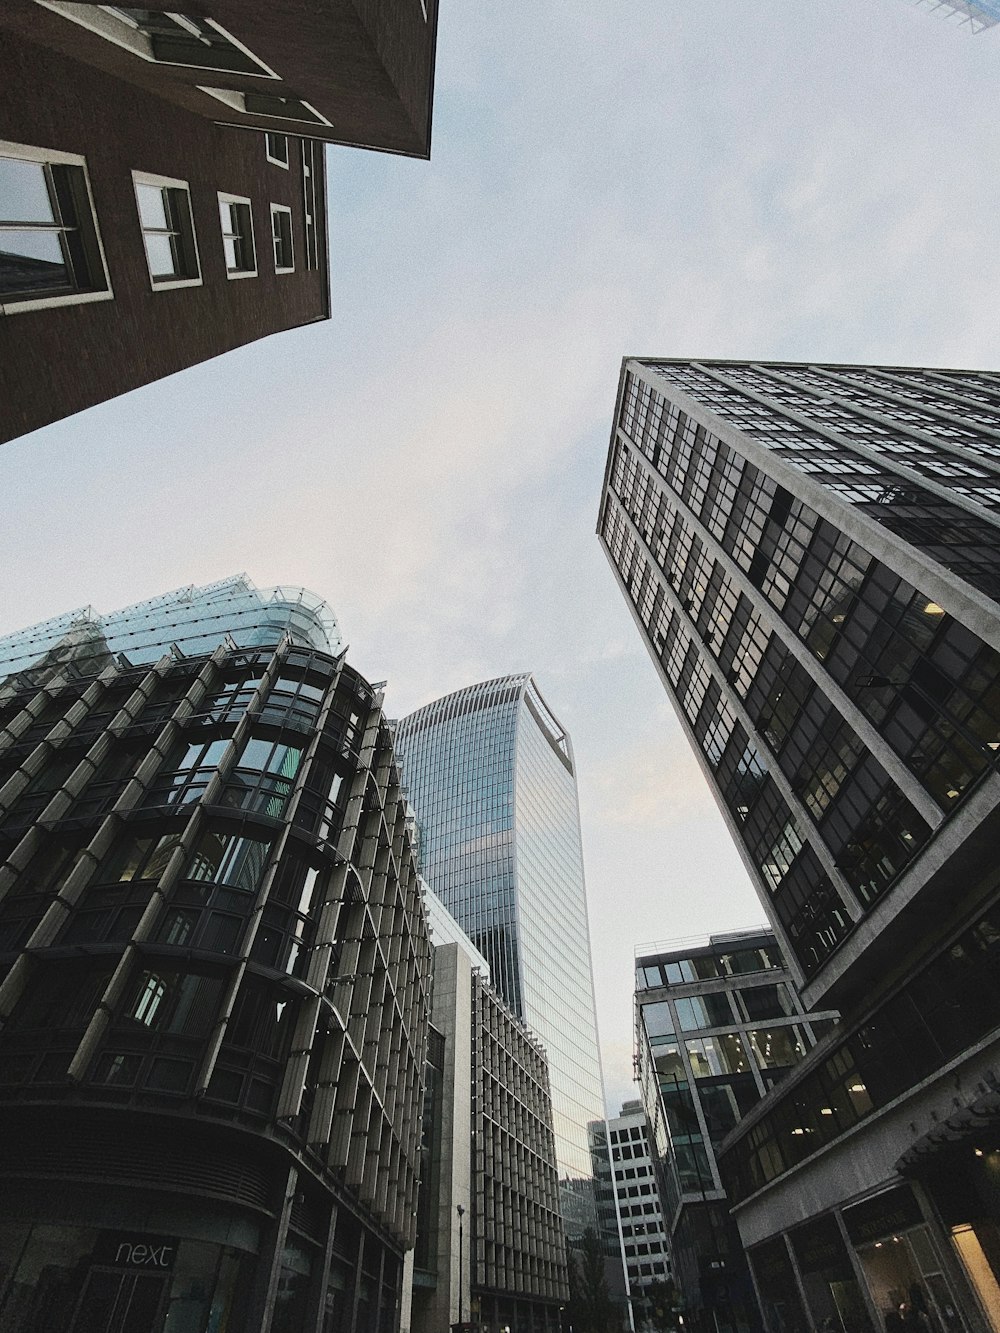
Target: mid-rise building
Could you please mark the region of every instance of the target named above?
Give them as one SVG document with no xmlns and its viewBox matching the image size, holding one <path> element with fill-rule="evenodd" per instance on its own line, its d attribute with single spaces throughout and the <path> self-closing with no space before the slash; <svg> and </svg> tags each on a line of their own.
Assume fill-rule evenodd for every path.
<svg viewBox="0 0 1000 1333">
<path fill-rule="evenodd" d="M 674 1273 L 689 1324 L 716 1330 L 760 1329 L 760 1320 L 740 1237 L 729 1215 L 729 1205 L 716 1154 L 723 1140 L 760 1099 L 796 1065 L 837 1020 L 834 1012 L 806 1014 L 790 973 L 771 930 L 759 928 L 638 950 L 636 966 L 637 1072 L 653 1137 L 648 1149 L 658 1169 Z"/>
<path fill-rule="evenodd" d="M 489 962 L 493 987 L 543 1044 L 548 1057 L 565 1229 L 571 1238 L 596 1225 L 588 1124 L 604 1115 L 575 772 L 570 738 L 547 706 L 530 674 L 507 676 L 462 689 L 413 712 L 395 724 L 406 789 L 418 824 L 422 871 L 432 889 Z"/>
<path fill-rule="evenodd" d="M 432 1333 L 460 1322 L 473 1323 L 488 1333 L 558 1333 L 560 1310 L 568 1299 L 565 1241 L 560 1210 L 547 1062 L 543 1048 L 489 984 L 489 966 L 429 889 L 426 895 L 433 942 L 433 999 L 423 1142 L 424 1165 L 420 1186 L 410 1326 L 414 1333 Z"/>
<path fill-rule="evenodd" d="M 650 1308 L 659 1299 L 672 1275 L 669 1239 L 660 1200 L 656 1163 L 646 1112 L 640 1099 L 624 1103 L 618 1116 L 609 1118 L 606 1123 L 610 1166 L 608 1183 L 611 1196 L 605 1203 L 620 1234 L 633 1326 L 639 1332 L 654 1325 Z"/>
<path fill-rule="evenodd" d="M 0 25 L 0 324 L 0 443 L 266 335 L 330 318 L 324 144 L 335 143 L 423 157 L 429 154 L 437 0 L 210 0 L 168 11 L 70 0 L 4 0 Z"/>
<path fill-rule="evenodd" d="M 942 1330 L 1000 1328 L 1000 1216 L 994 1186 L 1000 1076 L 1000 995 L 994 958 L 1000 931 L 1000 885 L 994 852 L 1000 820 L 1000 374 L 896 367 L 628 359 L 624 362 L 599 524 L 601 538 L 636 621 L 759 894 L 807 1007 L 836 1007 L 843 1019 L 729 1134 L 719 1161 L 768 1322 L 830 1321 L 879 1328 L 902 1313 Z"/>
<path fill-rule="evenodd" d="M 56 664 L 51 648 L 0 686 L 0 1302 L 4 1333 L 170 1333 L 185 1328 L 341 1333 L 399 1327 L 404 1252 L 413 1244 L 431 969 L 427 924 L 391 740 L 378 692 L 325 645 L 322 607 L 301 637 L 294 627 L 304 603 L 289 596 L 283 629 L 273 599 L 261 599 L 264 622 L 254 646 L 219 645 L 129 656 L 72 629 Z"/>
</svg>

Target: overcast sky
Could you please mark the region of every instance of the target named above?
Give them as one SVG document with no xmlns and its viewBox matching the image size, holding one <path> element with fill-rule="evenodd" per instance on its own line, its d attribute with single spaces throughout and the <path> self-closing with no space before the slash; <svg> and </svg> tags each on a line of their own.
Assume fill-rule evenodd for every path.
<svg viewBox="0 0 1000 1333">
<path fill-rule="evenodd" d="M 333 321 L 266 340 L 0 448 L 0 634 L 88 602 L 105 611 L 177 586 L 246 570 L 257 583 L 303 583 L 335 606 L 357 668 L 389 683 L 387 709 L 397 715 L 474 680 L 529 668 L 574 740 L 578 765 L 598 1000 L 610 1110 L 634 1092 L 630 1079 L 633 945 L 759 923 L 761 911 L 598 547 L 594 526 L 622 354 L 813 359 L 1000 367 L 1000 118 L 996 115 L 1000 28 L 977 35 L 901 0 L 442 0 L 431 164 L 342 149 L 330 152 Z"/>
</svg>

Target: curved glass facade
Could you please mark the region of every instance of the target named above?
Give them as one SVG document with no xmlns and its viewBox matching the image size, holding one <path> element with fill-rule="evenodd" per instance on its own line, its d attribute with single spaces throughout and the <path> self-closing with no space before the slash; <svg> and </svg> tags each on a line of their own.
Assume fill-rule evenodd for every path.
<svg viewBox="0 0 1000 1333">
<path fill-rule="evenodd" d="M 335 654 L 341 651 L 342 643 L 334 613 L 326 602 L 306 589 L 295 587 L 256 588 L 244 573 L 199 587 L 191 585 L 104 615 L 87 606 L 0 638 L 0 680 L 17 671 L 54 665 L 71 660 L 85 671 L 98 670 L 120 652 L 133 664 L 155 662 L 174 645 L 186 656 L 210 653 L 228 638 L 233 646 L 245 648 L 277 645 L 285 633 L 300 646 Z"/>
<path fill-rule="evenodd" d="M 545 1044 L 549 1058 L 556 1143 L 567 1232 L 571 1237 L 595 1222 L 587 1123 L 604 1116 L 575 773 L 569 738 L 546 706 L 530 674 L 520 674 L 483 682 L 437 700 L 396 723 L 396 742 L 420 834 L 422 874 L 489 963 L 494 987 Z"/>
</svg>

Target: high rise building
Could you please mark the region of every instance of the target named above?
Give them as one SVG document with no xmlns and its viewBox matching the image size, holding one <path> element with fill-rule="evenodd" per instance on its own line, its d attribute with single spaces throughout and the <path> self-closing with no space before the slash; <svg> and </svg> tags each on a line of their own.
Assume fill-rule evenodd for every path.
<svg viewBox="0 0 1000 1333">
<path fill-rule="evenodd" d="M 378 692 L 326 646 L 322 602 L 287 597 L 260 597 L 260 634 L 244 623 L 214 648 L 168 597 L 176 637 L 198 651 L 156 650 L 142 633 L 132 652 L 94 651 L 100 622 L 72 623 L 57 652 L 40 644 L 40 666 L 13 673 L 0 688 L 0 1327 L 11 1333 L 169 1333 L 190 1328 L 353 1333 L 398 1329 L 404 1253 L 414 1240 L 431 960 L 425 913 L 392 744 Z M 136 607 L 116 633 L 145 620 Z"/>
<path fill-rule="evenodd" d="M 331 317 L 325 190 L 325 142 L 421 157 L 429 156 L 437 0 L 364 0 L 204 0 L 189 12 L 66 0 L 4 0 L 0 16 L 0 317 L 0 351 L 0 443 L 264 336 Z"/>
<path fill-rule="evenodd" d="M 721 1143 L 746 1114 L 835 1025 L 836 1013 L 806 1014 L 773 933 L 764 927 L 637 950 L 636 972 L 637 1071 L 652 1135 L 646 1152 L 657 1166 L 674 1272 L 689 1324 L 718 1330 L 760 1329 L 760 1319 L 740 1238 L 732 1219 L 716 1155 Z"/>
<path fill-rule="evenodd" d="M 719 1160 L 767 1318 L 799 1321 L 847 1323 L 841 1284 L 857 1287 L 849 1302 L 875 1328 L 902 1315 L 940 1330 L 1000 1328 L 1000 1214 L 992 1184 L 1000 1126 L 1000 993 L 995 958 L 1000 929 L 1000 887 L 994 851 L 1000 820 L 1000 375 L 962 370 L 627 359 L 623 368 L 599 524 L 600 538 L 809 1008 L 836 1007 L 843 1019 L 732 1131 Z"/>
<path fill-rule="evenodd" d="M 570 740 L 543 700 L 531 675 L 502 677 L 460 690 L 413 712 L 396 724 L 397 745 L 419 830 L 421 867 L 428 883 L 489 962 L 493 987 L 543 1043 L 548 1055 L 564 1222 L 571 1237 L 596 1224 L 587 1124 L 604 1116 L 575 773 Z"/>
<path fill-rule="evenodd" d="M 595 1134 L 606 1133 L 608 1144 L 607 1158 L 599 1157 L 594 1167 L 598 1183 L 598 1208 L 606 1214 L 601 1226 L 619 1231 L 627 1283 L 627 1298 L 631 1307 L 632 1325 L 637 1331 L 660 1326 L 651 1307 L 662 1304 L 665 1285 L 671 1277 L 669 1238 L 660 1201 L 655 1162 L 646 1113 L 641 1100 L 625 1102 L 618 1116 L 594 1124 Z"/>
<path fill-rule="evenodd" d="M 414 1333 L 432 1333 L 466 1321 L 489 1333 L 559 1333 L 561 1309 L 568 1300 L 566 1250 L 560 1211 L 547 1060 L 543 1048 L 489 984 L 489 966 L 429 889 L 425 897 L 434 945 L 431 1030 L 424 1116 L 423 1161 L 419 1194 L 410 1327 Z"/>
</svg>

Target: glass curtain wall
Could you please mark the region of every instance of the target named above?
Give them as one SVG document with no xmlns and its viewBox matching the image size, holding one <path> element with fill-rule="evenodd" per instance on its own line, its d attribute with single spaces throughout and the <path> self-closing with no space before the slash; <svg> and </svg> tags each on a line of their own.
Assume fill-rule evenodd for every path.
<svg viewBox="0 0 1000 1333">
<path fill-rule="evenodd" d="M 575 773 L 569 739 L 546 705 L 529 674 L 492 680 L 451 694 L 397 722 L 396 737 L 406 785 L 419 830 L 422 874 L 489 963 L 494 987 L 543 1042 L 549 1058 L 555 1134 L 565 1224 L 571 1237 L 596 1224 L 587 1124 L 604 1116 Z"/>
</svg>

